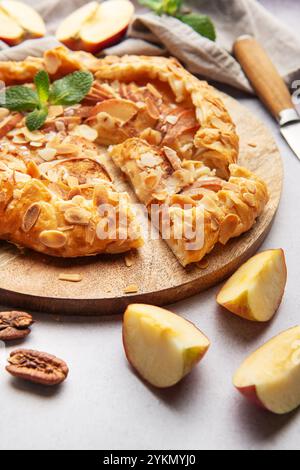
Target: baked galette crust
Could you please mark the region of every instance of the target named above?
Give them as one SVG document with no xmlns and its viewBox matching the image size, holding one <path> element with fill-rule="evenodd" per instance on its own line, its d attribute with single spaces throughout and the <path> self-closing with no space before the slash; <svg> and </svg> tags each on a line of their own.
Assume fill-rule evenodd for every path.
<svg viewBox="0 0 300 470">
<path fill-rule="evenodd" d="M 189 74 L 175 59 L 135 56 L 97 58 L 82 52 L 71 52 L 61 47 L 46 52 L 43 58 L 29 58 L 22 62 L 0 62 L 0 80 L 8 84 L 32 83 L 35 73 L 45 68 L 53 80 L 79 69 L 91 70 L 95 78 L 92 88 L 82 103 L 72 107 L 50 106 L 48 119 L 42 129 L 31 134 L 26 127 L 24 115 L 0 109 L 0 213 L 1 217 L 0 238 L 53 256 L 70 257 L 93 255 L 100 253 L 119 253 L 140 247 L 143 243 L 139 226 L 128 195 L 117 191 L 106 167 L 107 154 L 130 181 L 140 201 L 146 205 L 150 214 L 153 203 L 158 207 L 158 228 L 163 232 L 165 214 L 171 221 L 171 233 L 165 239 L 183 266 L 201 260 L 219 242 L 225 244 L 229 239 L 249 230 L 263 210 L 268 198 L 266 185 L 247 170 L 236 166 L 239 142 L 234 123 L 219 96 L 212 87 Z M 202 217 L 202 243 L 196 238 L 178 237 L 179 221 L 187 215 L 193 229 Z M 105 203 L 115 208 L 117 219 L 126 221 L 114 230 L 109 228 L 110 216 L 98 210 Z M 107 232 L 107 237 L 99 236 L 102 229 Z"/>
</svg>

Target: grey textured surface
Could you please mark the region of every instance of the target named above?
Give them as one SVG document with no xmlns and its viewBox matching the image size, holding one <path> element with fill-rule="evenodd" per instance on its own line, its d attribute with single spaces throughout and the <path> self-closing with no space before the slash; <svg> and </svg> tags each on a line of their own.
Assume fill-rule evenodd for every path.
<svg viewBox="0 0 300 470">
<path fill-rule="evenodd" d="M 300 164 L 282 140 L 275 124 L 257 100 L 238 93 L 237 98 L 261 118 L 272 130 L 281 149 L 285 166 L 286 178 L 281 206 L 272 231 L 263 248 L 283 247 L 286 251 L 289 274 L 289 279 L 285 297 L 277 316 L 269 325 L 250 324 L 224 312 L 216 306 L 215 299 L 217 288 L 173 306 L 172 310 L 181 314 L 198 325 L 212 339 L 212 348 L 203 362 L 187 379 L 170 391 L 157 391 L 148 387 L 137 378 L 126 363 L 122 347 L 120 318 L 96 319 L 60 319 L 45 315 L 35 315 L 38 322 L 23 346 L 47 351 L 65 359 L 71 368 L 68 381 L 58 389 L 50 391 L 13 380 L 3 372 L 0 379 L 0 400 L 2 404 L 0 426 L 0 449 L 228 449 L 299 449 L 300 411 L 281 417 L 257 410 L 240 397 L 231 385 L 232 375 L 244 357 L 266 340 L 285 329 L 300 323 L 299 269 L 300 263 L 299 230 Z M 296 30 L 300 11 L 299 3 L 292 0 L 263 0 L 266 5 Z M 5 359 L 16 344 L 6 350 L 0 349 L 0 371 L 4 369 Z"/>
</svg>

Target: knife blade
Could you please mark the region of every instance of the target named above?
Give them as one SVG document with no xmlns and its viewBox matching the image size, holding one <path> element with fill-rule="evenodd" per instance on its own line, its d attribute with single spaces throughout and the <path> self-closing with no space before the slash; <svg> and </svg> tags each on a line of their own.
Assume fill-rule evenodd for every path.
<svg viewBox="0 0 300 470">
<path fill-rule="evenodd" d="M 294 123 L 290 123 L 285 125 L 281 127 L 281 133 L 287 142 L 298 158 L 300 161 L 300 119 L 298 119 L 298 123 L 296 120 Z"/>
<path fill-rule="evenodd" d="M 285 83 L 263 47 L 252 37 L 247 35 L 239 37 L 234 44 L 233 51 L 235 56 L 239 62 L 258 96 L 277 121 L 280 127 L 281 134 L 285 139 L 299 160 L 300 160 L 300 118 L 295 107 L 290 93 Z"/>
</svg>

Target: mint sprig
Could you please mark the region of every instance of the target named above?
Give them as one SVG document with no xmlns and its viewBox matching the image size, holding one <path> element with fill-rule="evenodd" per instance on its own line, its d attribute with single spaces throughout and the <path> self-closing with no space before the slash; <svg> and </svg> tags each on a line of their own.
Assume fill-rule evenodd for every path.
<svg viewBox="0 0 300 470">
<path fill-rule="evenodd" d="M 48 101 L 49 97 L 50 89 L 50 81 L 48 73 L 46 71 L 42 70 L 35 75 L 34 81 L 39 99 L 39 103 L 42 105 L 46 105 Z"/>
<path fill-rule="evenodd" d="M 213 23 L 209 17 L 205 15 L 195 14 L 194 12 L 189 14 L 179 15 L 176 17 L 184 23 L 188 25 L 193 29 L 200 35 L 204 36 L 212 41 L 216 41 L 216 31 Z"/>
<path fill-rule="evenodd" d="M 48 114 L 48 110 L 45 106 L 45 108 L 39 109 L 34 110 L 34 111 L 27 115 L 26 120 L 26 125 L 29 130 L 32 131 L 39 129 L 43 126 L 47 118 Z"/>
<path fill-rule="evenodd" d="M 59 105 L 72 105 L 81 102 L 90 90 L 93 82 L 93 76 L 90 72 L 77 71 L 55 82 L 54 82 L 51 88 L 50 93 L 50 100 L 52 104 Z"/>
<path fill-rule="evenodd" d="M 51 86 L 49 76 L 46 71 L 41 71 L 36 74 L 34 80 L 35 90 L 28 86 L 13 86 L 6 89 L 4 98 L 1 102 L 1 106 L 10 110 L 28 113 L 26 117 L 26 126 L 31 131 L 37 130 L 41 128 L 47 119 L 49 105 L 71 105 L 80 103 L 89 92 L 93 82 L 93 77 L 92 73 L 85 71 L 77 71 L 68 75 L 61 79 L 56 81 Z"/>
<path fill-rule="evenodd" d="M 36 108 L 39 104 L 39 100 L 37 92 L 28 87 L 22 86 L 12 86 L 5 91 L 5 97 L 3 106 L 12 111 L 31 111 Z"/>
<path fill-rule="evenodd" d="M 184 13 L 184 0 L 139 0 L 140 4 L 149 8 L 153 11 L 160 16 L 164 14 L 175 17 L 176 18 L 189 26 L 200 35 L 214 41 L 216 40 L 216 31 L 214 25 L 212 21 L 208 16 L 195 13 Z"/>
</svg>

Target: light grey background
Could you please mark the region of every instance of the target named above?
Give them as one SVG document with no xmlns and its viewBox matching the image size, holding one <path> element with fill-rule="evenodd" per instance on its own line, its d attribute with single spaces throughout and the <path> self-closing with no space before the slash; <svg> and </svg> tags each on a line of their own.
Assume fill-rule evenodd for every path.
<svg viewBox="0 0 300 470">
<path fill-rule="evenodd" d="M 5 359 L 16 344 L 0 350 L 0 387 L 1 416 L 0 423 L 0 449 L 228 449 L 300 449 L 300 411 L 281 417 L 261 411 L 250 405 L 235 391 L 231 383 L 233 373 L 248 353 L 282 330 L 300 323 L 300 261 L 299 232 L 300 164 L 282 141 L 275 124 L 257 100 L 229 91 L 271 128 L 282 152 L 286 172 L 285 185 L 281 206 L 273 228 L 263 248 L 285 248 L 289 273 L 287 290 L 280 310 L 274 321 L 265 326 L 247 323 L 218 308 L 215 301 L 216 288 L 188 300 L 172 306 L 172 310 L 181 314 L 198 325 L 212 339 L 212 347 L 202 364 L 178 386 L 168 391 L 157 391 L 147 386 L 136 377 L 125 360 L 121 338 L 121 318 L 96 319 L 55 317 L 35 314 L 36 323 L 31 336 L 21 346 L 47 351 L 65 359 L 70 367 L 70 377 L 60 389 L 50 390 L 13 380 L 4 371 Z M 264 4 L 297 32 L 299 28 L 300 3 L 295 0 L 262 0 Z"/>
</svg>

